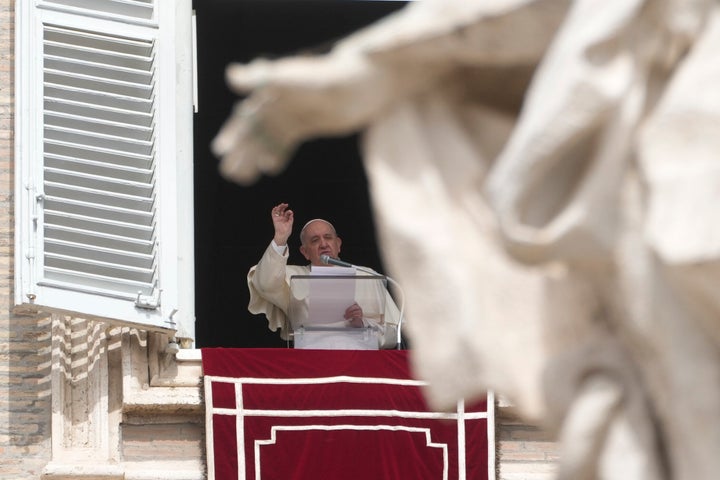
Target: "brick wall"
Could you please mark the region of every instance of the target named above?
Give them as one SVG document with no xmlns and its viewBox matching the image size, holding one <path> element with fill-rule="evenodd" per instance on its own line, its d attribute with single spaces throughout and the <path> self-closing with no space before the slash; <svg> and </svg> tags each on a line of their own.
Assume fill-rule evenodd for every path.
<svg viewBox="0 0 720 480">
<path fill-rule="evenodd" d="M 13 239 L 14 231 L 12 218 L 14 194 L 13 167 L 14 140 L 13 135 L 14 110 L 13 106 L 14 84 L 13 78 L 14 64 L 14 0 L 0 0 L 0 479 L 37 479 L 50 457 L 50 336 L 49 319 L 11 316 L 10 309 L 12 303 L 13 259 Z"/>
<path fill-rule="evenodd" d="M 498 416 L 499 468 L 498 480 L 553 480 L 556 471 L 557 455 L 557 446 L 548 433 L 539 428 L 525 424 L 505 409 L 501 409 Z"/>
</svg>

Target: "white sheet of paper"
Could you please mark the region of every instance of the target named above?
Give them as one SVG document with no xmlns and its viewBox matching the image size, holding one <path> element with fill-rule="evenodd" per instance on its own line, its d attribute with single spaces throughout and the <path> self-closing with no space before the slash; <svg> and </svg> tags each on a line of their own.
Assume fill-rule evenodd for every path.
<svg viewBox="0 0 720 480">
<path fill-rule="evenodd" d="M 344 321 L 344 314 L 346 309 L 355 302 L 355 268 L 312 266 L 310 275 L 321 277 L 310 281 L 310 291 L 308 309 L 309 325 L 322 325 L 340 322 Z M 341 276 L 349 278 L 320 278 L 328 276 Z"/>
<path fill-rule="evenodd" d="M 312 265 L 310 275 L 329 276 L 355 276 L 356 272 L 356 269 L 351 267 L 327 266 L 316 266 Z"/>
</svg>

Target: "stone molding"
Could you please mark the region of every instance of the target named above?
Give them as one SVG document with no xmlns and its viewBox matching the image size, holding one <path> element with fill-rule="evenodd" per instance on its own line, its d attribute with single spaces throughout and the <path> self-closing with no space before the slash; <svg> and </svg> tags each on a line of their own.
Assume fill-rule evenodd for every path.
<svg viewBox="0 0 720 480">
<path fill-rule="evenodd" d="M 150 332 L 123 327 L 113 327 L 99 321 L 79 319 L 62 315 L 52 315 L 52 458 L 43 471 L 42 478 L 47 480 L 82 479 L 104 480 L 117 479 L 156 479 L 180 480 L 201 479 L 205 477 L 204 452 L 198 452 L 198 459 L 164 458 L 160 455 L 152 461 L 124 461 L 122 427 L 131 418 L 134 423 L 159 426 L 181 422 L 202 423 L 204 414 L 201 390 L 201 358 L 198 350 L 173 353 L 168 347 L 168 337 L 165 333 Z M 155 446 L 149 438 L 148 448 Z"/>
</svg>

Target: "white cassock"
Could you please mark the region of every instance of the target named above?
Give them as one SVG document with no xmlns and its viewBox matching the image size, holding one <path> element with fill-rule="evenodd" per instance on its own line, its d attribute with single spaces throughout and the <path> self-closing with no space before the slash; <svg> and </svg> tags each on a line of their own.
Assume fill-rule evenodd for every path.
<svg viewBox="0 0 720 480">
<path fill-rule="evenodd" d="M 300 325 L 307 316 L 307 303 L 299 299 L 294 303 L 301 308 L 291 308 L 292 295 L 304 297 L 302 292 L 291 292 L 290 284 L 292 276 L 306 276 L 311 274 L 310 266 L 287 265 L 288 255 L 286 247 L 283 253 L 279 253 L 278 249 L 272 244 L 267 248 L 258 264 L 251 268 L 247 277 L 250 298 L 248 309 L 252 314 L 264 314 L 268 321 L 268 327 L 273 331 L 280 329 L 281 338 L 287 339 L 293 330 L 292 324 Z M 363 311 L 363 324 L 370 330 L 358 329 L 359 334 L 354 334 L 355 329 L 350 329 L 346 332 L 332 331 L 303 335 L 303 348 L 332 349 L 360 349 L 395 348 L 397 340 L 397 329 L 401 314 L 386 288 L 381 288 L 381 282 L 359 280 L 355 282 L 356 298 Z M 341 318 L 335 323 L 325 323 L 323 327 L 346 327 L 348 322 Z M 294 319 L 288 318 L 291 311 L 300 318 Z"/>
</svg>

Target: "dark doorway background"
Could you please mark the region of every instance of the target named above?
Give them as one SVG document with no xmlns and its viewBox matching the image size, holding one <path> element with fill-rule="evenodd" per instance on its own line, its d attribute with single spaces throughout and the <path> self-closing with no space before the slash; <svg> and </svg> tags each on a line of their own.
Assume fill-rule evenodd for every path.
<svg viewBox="0 0 720 480">
<path fill-rule="evenodd" d="M 275 203 L 288 202 L 295 213 L 294 233 L 290 240 L 290 263 L 302 264 L 297 235 L 302 225 L 311 218 L 322 217 L 333 221 L 343 241 L 343 259 L 384 271 L 377 247 L 364 170 L 361 163 L 356 135 L 340 138 L 311 140 L 300 147 L 286 171 L 278 176 L 264 178 L 251 187 L 241 187 L 222 178 L 218 173 L 218 160 L 209 150 L 210 143 L 238 99 L 224 84 L 224 71 L 229 62 L 246 62 L 260 56 L 272 58 L 308 49 L 324 50 L 334 41 L 404 6 L 406 2 L 335 0 L 193 0 L 197 16 L 197 39 L 199 110 L 194 119 L 195 199 L 196 347 L 285 347 L 277 333 L 269 331 L 264 316 L 250 314 L 247 309 L 249 297 L 246 282 L 247 270 L 256 263 L 271 240 L 273 231 L 269 213 Z"/>
</svg>

